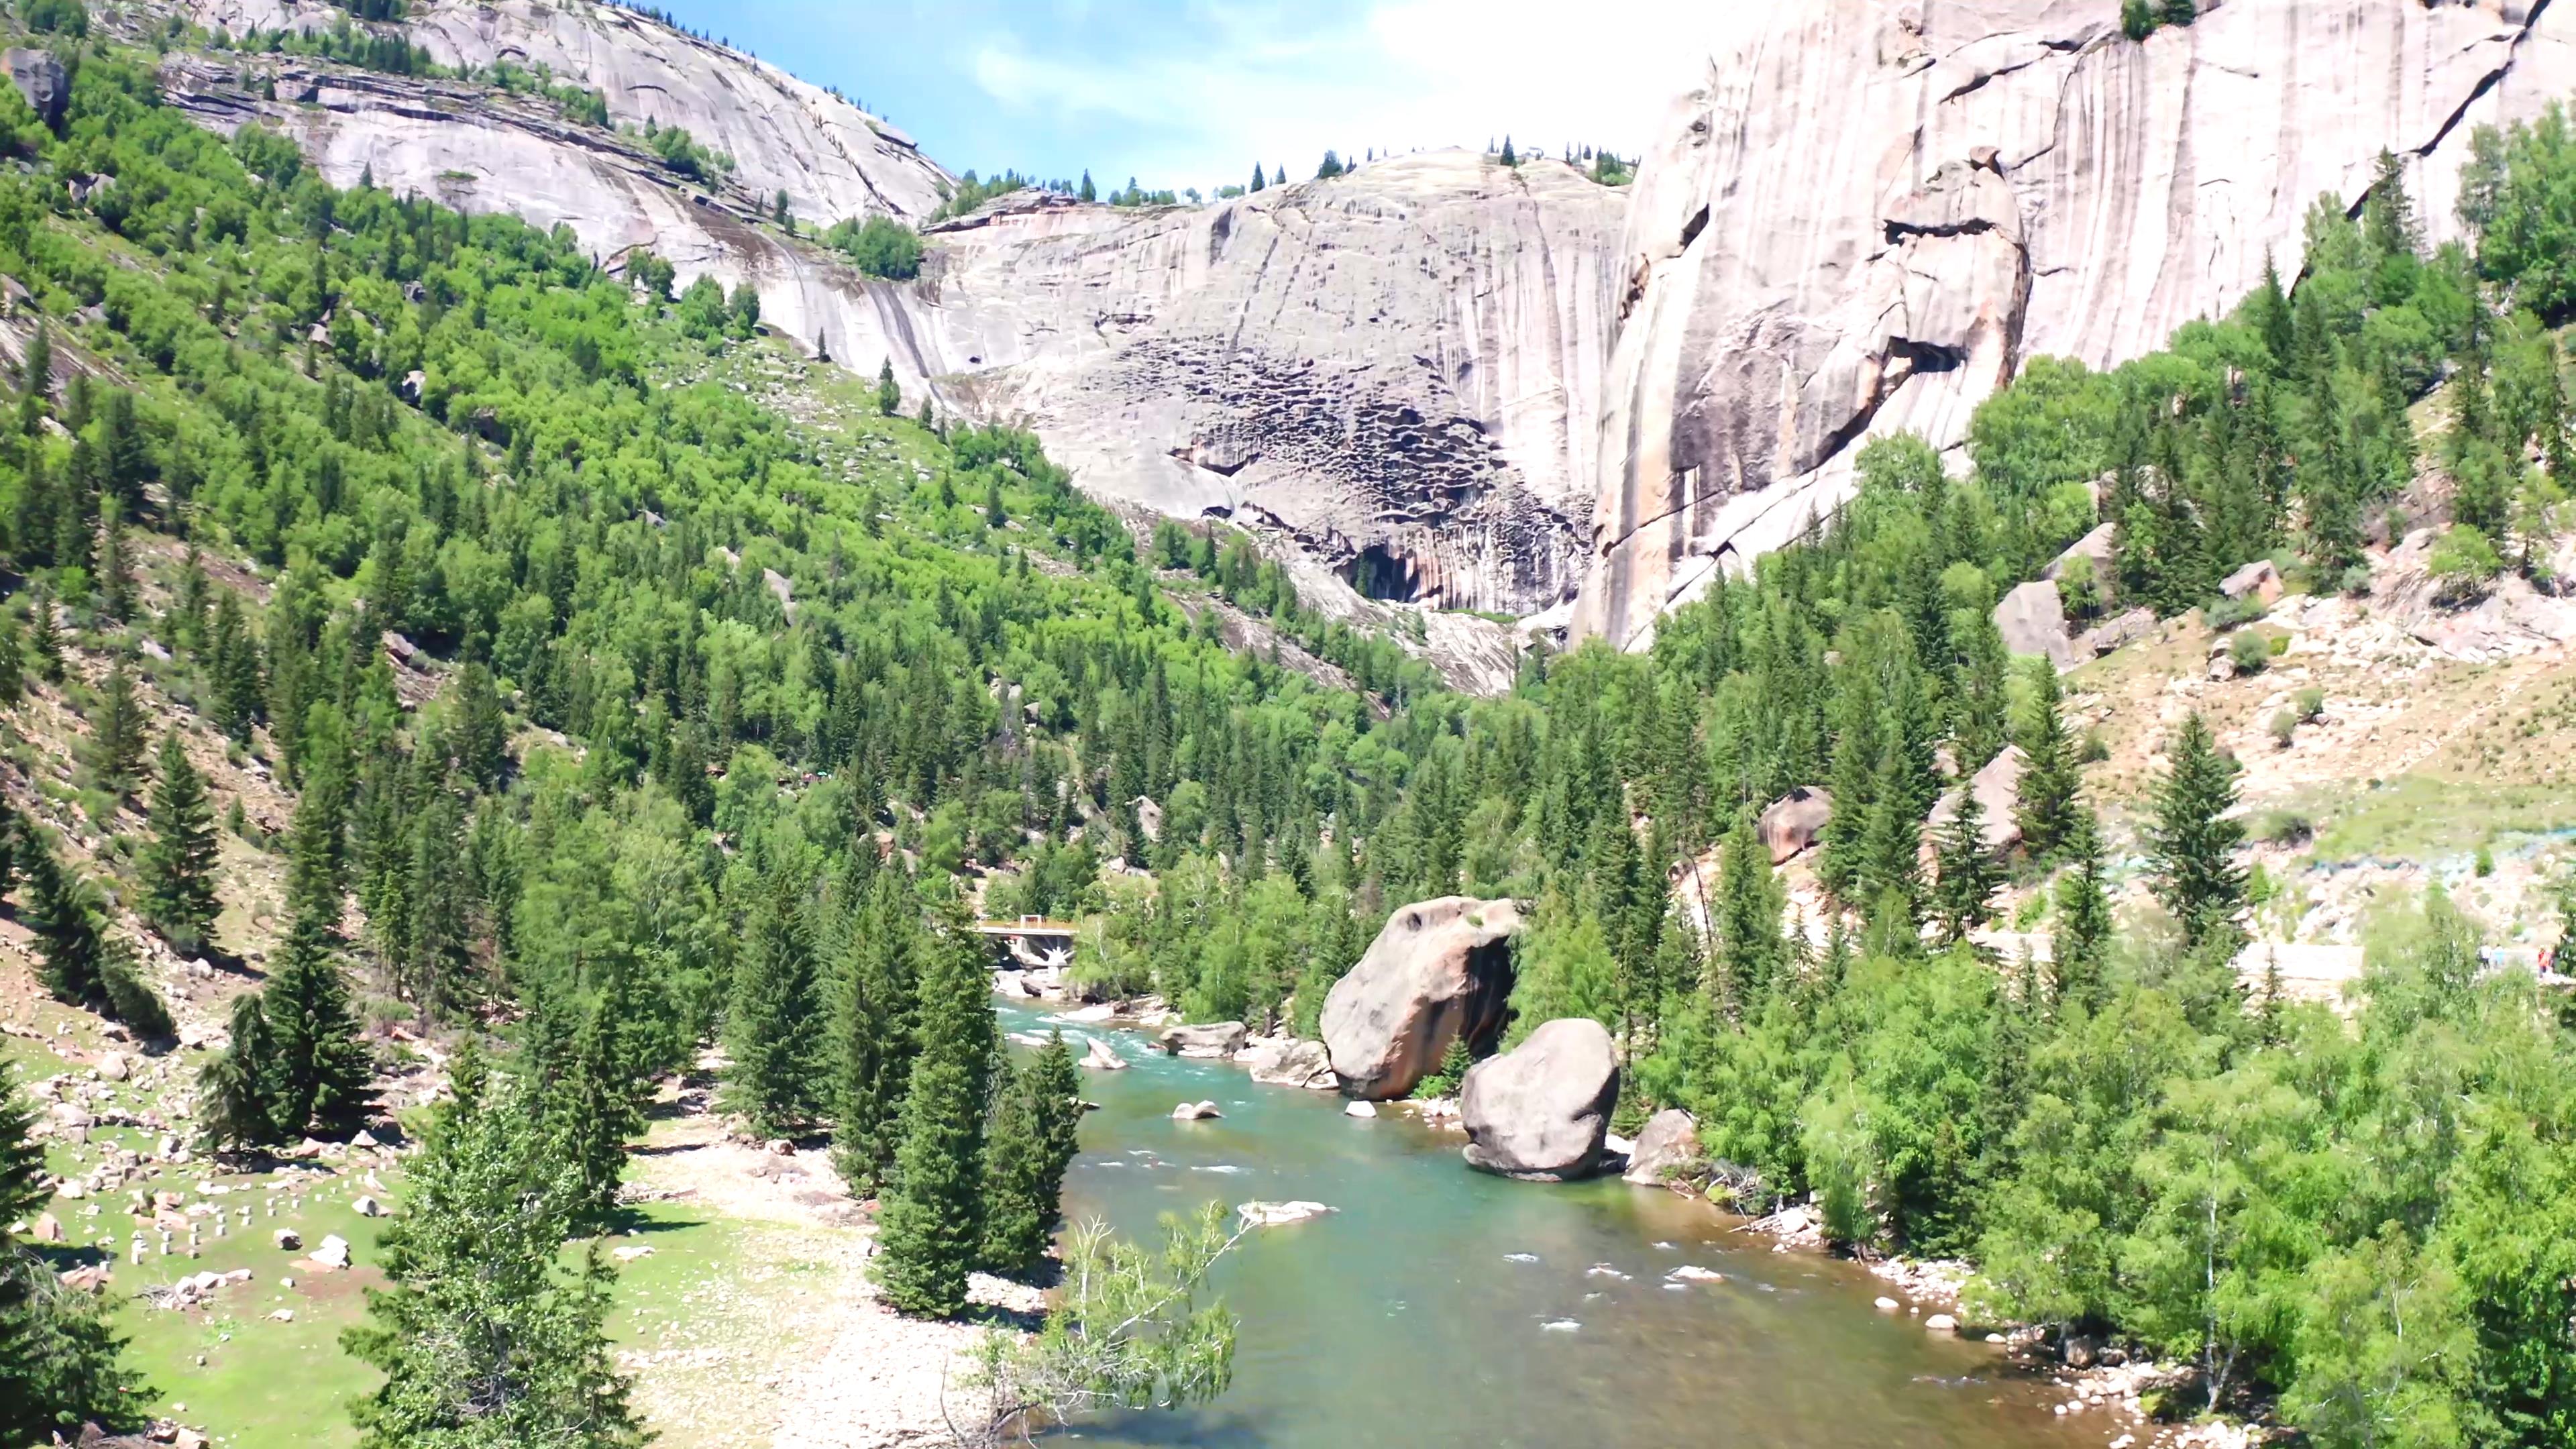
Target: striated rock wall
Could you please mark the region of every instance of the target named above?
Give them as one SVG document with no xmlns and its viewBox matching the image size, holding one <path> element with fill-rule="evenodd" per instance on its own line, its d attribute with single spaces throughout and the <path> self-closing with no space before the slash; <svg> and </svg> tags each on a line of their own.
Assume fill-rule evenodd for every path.
<svg viewBox="0 0 2576 1449">
<path fill-rule="evenodd" d="M 1821 0 L 1754 9 L 1713 49 L 1705 83 L 1678 99 L 1642 168 L 1621 246 L 1617 333 L 1602 410 L 1591 557 L 1573 631 L 1643 648 L 1661 612 L 1698 594 L 1722 567 L 1779 546 L 1848 495 L 1851 455 L 1871 435 L 1914 430 L 1946 449 L 1962 442 L 1972 410 L 2032 355 L 2066 355 L 2103 367 L 2156 348 L 2184 321 L 2224 313 L 2257 284 L 2268 253 L 2295 267 L 2305 211 L 2322 193 L 2357 208 L 2382 148 L 2400 153 L 2433 237 L 2455 231 L 2450 209 L 2474 124 L 2525 117 L 2576 87 L 2576 9 L 2539 0 L 2203 0 L 2199 21 L 2128 41 L 2111 0 Z"/>
<path fill-rule="evenodd" d="M 416 6 L 408 30 L 446 64 L 548 63 L 560 77 L 604 90 L 616 120 L 679 125 L 736 158 L 731 179 L 701 187 L 664 168 L 637 140 L 566 121 L 543 99 L 501 96 L 478 84 L 392 77 L 268 56 L 178 56 L 164 70 L 165 89 L 205 123 L 229 130 L 255 118 L 296 138 L 328 178 L 432 195 L 466 210 L 517 212 L 539 226 L 568 225 L 612 267 L 640 246 L 671 260 L 683 284 L 702 274 L 760 290 L 764 321 L 862 371 L 889 358 L 909 398 L 934 393 L 947 410 L 1035 427 L 1088 491 L 1189 518 L 1214 513 L 1277 529 L 1362 595 L 1528 614 L 1571 600 L 1587 557 L 1598 409 L 1624 197 L 1551 160 L 1509 169 L 1460 151 L 1391 158 L 1331 182 L 1309 182 L 1203 207 L 1117 209 L 1028 194 L 932 229 L 923 277 L 909 284 L 875 282 L 762 218 L 769 197 L 783 187 L 803 220 L 878 211 L 919 219 L 936 207 L 947 177 L 888 126 L 768 66 L 588 0 L 443 3 Z M 339 11 L 298 0 L 187 0 L 194 19 L 233 30 L 335 23 Z"/>
</svg>

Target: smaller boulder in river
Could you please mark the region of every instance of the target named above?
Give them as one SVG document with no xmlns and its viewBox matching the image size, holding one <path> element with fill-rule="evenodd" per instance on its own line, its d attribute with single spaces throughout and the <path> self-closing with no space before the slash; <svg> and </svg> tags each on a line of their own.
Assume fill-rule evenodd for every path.
<svg viewBox="0 0 2576 1449">
<path fill-rule="evenodd" d="M 1305 1200 L 1281 1202 L 1254 1201 L 1240 1204 L 1236 1211 L 1244 1227 L 1264 1227 L 1297 1223 L 1338 1210 L 1323 1203 Z"/>
<path fill-rule="evenodd" d="M 1171 1114 L 1174 1121 L 1190 1121 L 1216 1119 L 1222 1115 L 1213 1101 L 1204 1100 L 1195 1103 L 1185 1102 L 1176 1105 Z"/>
<path fill-rule="evenodd" d="M 1255 1042 L 1243 1054 L 1253 1081 L 1259 1084 L 1330 1090 L 1338 1084 L 1323 1043 L 1282 1037 Z"/>
<path fill-rule="evenodd" d="M 1661 1186 L 1702 1166 L 1703 1156 L 1696 1134 L 1695 1121 L 1687 1111 L 1669 1107 L 1652 1116 L 1639 1133 L 1631 1149 L 1625 1176 L 1627 1182 Z"/>
<path fill-rule="evenodd" d="M 1167 1028 L 1157 1037 L 1157 1043 L 1164 1051 L 1183 1057 L 1221 1059 L 1230 1059 L 1242 1049 L 1247 1035 L 1246 1027 L 1240 1022 L 1175 1025 Z"/>
<path fill-rule="evenodd" d="M 1095 1070 L 1124 1070 L 1130 1065 L 1100 1037 L 1091 1037 L 1086 1052 L 1080 1064 L 1085 1068 Z"/>
<path fill-rule="evenodd" d="M 1607 1029 L 1589 1018 L 1564 1018 L 1543 1023 L 1518 1047 L 1470 1067 L 1460 1090 L 1461 1115 L 1470 1140 L 1463 1154 L 1471 1167 L 1524 1180 L 1561 1181 L 1589 1176 L 1599 1165 L 1620 1080 L 1615 1050 Z"/>
</svg>

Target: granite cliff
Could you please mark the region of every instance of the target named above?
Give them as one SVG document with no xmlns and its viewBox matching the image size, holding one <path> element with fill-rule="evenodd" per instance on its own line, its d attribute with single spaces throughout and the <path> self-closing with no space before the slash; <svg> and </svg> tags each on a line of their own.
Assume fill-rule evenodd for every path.
<svg viewBox="0 0 2576 1449">
<path fill-rule="evenodd" d="M 1945 449 L 1962 443 L 1972 410 L 2032 356 L 2059 355 L 2107 366 L 2156 348 L 2182 322 L 2227 311 L 2258 282 L 2268 255 L 2296 264 L 2304 213 L 2321 195 L 2358 208 L 2383 147 L 2401 155 L 2435 241 L 2455 230 L 2450 205 L 2474 125 L 2523 117 L 2576 89 L 2576 11 L 2541 0 L 2203 0 L 2197 22 L 2128 39 L 2111 0 L 1823 0 L 1750 12 L 1712 47 L 1705 82 L 1677 100 L 1641 171 L 1619 251 L 1618 326 L 1601 415 L 1592 557 L 1573 629 L 1642 648 L 1661 612 L 1698 594 L 1722 568 L 1779 545 L 1844 498 L 1856 447 L 1872 435 L 1914 430 Z"/>
<path fill-rule="evenodd" d="M 1622 195 L 1552 161 L 1508 168 L 1460 151 L 1411 156 L 1202 208 L 1111 208 L 1028 193 L 933 227 L 922 277 L 901 284 L 868 278 L 766 214 L 780 190 L 806 224 L 879 213 L 922 224 L 951 192 L 951 178 L 886 122 L 758 60 L 604 4 L 416 3 L 405 29 L 443 65 L 480 72 L 503 60 L 603 92 L 613 126 L 674 125 L 733 160 L 730 172 L 696 181 L 676 174 L 634 135 L 569 120 L 553 102 L 471 81 L 392 76 L 288 57 L 218 52 L 173 57 L 164 80 L 175 101 L 225 131 L 255 120 L 295 137 L 325 174 L 570 227 L 611 266 L 648 245 L 680 273 L 756 286 L 767 322 L 857 368 L 890 358 L 906 392 L 976 418 L 1033 425 L 1091 492 L 1188 518 L 1214 513 L 1279 530 L 1327 573 L 1327 607 L 1359 609 L 1358 595 L 1527 614 L 1570 600 L 1582 572 Z M 190 0 L 189 18 L 230 33 L 339 24 L 342 11 L 296 0 Z"/>
</svg>

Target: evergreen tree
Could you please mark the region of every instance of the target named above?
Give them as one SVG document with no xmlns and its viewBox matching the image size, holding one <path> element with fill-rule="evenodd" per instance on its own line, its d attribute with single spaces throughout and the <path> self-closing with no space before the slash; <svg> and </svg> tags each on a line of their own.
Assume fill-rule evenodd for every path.
<svg viewBox="0 0 2576 1449">
<path fill-rule="evenodd" d="M 252 637 L 237 595 L 226 589 L 216 605 L 210 666 L 213 720 L 226 735 L 238 742 L 247 742 L 262 710 L 264 697 L 257 641 Z"/>
<path fill-rule="evenodd" d="M 919 987 L 917 1046 L 901 1116 L 901 1139 L 892 1184 L 882 1195 L 878 1254 L 874 1270 L 887 1301 L 900 1312 L 924 1316 L 952 1317 L 964 1308 L 967 1273 L 982 1243 L 981 1215 L 987 1090 L 996 1046 L 985 948 L 958 905 L 947 909 L 925 951 Z"/>
<path fill-rule="evenodd" d="M 17 621 L 4 613 L 0 613 L 0 708 L 14 707 L 23 699 L 25 691 L 25 650 Z"/>
<path fill-rule="evenodd" d="M 60 1284 L 54 1264 L 12 1240 L 6 1226 L 39 1211 L 52 1195 L 41 1146 L 34 1136 L 36 1113 L 11 1064 L 0 1060 L 0 1444 L 60 1442 L 88 1420 L 116 1426 L 132 1419 L 123 1397 L 140 1387 L 118 1383 L 118 1354 L 123 1342 L 109 1326 L 104 1298 Z"/>
<path fill-rule="evenodd" d="M 130 795 L 141 782 L 141 770 L 146 748 L 146 723 L 143 707 L 135 689 L 126 655 L 120 652 L 113 657 L 91 717 L 91 763 L 101 786 L 122 798 Z"/>
<path fill-rule="evenodd" d="M 752 915 L 737 968 L 725 1037 L 731 1065 L 726 1074 L 726 1103 L 763 1136 L 787 1136 L 807 1130 L 825 1104 L 815 1025 L 821 1017 L 813 949 L 795 884 L 782 875 Z"/>
<path fill-rule="evenodd" d="M 1933 889 L 1934 915 L 1943 945 L 1956 946 L 1966 943 L 1972 933 L 1992 920 L 1991 901 L 1999 882 L 1997 872 L 1984 840 L 1984 808 L 1972 785 L 1964 780 L 1958 788 L 1956 809 L 1938 830 L 1935 843 L 1937 877 Z"/>
<path fill-rule="evenodd" d="M 115 494 L 109 494 L 102 507 L 95 558 L 100 610 L 105 617 L 121 624 L 131 619 L 135 601 L 135 590 L 130 545 L 125 535 L 122 513 L 125 505 Z"/>
<path fill-rule="evenodd" d="M 1287 184 L 1283 165 L 1274 168 L 1272 182 L 1273 186 L 1283 186 Z"/>
<path fill-rule="evenodd" d="M 2155 817 L 2146 830 L 2150 873 L 2157 898 L 2173 913 L 2194 950 L 2239 932 L 2238 919 L 2245 905 L 2246 878 L 2232 857 L 2244 838 L 2242 823 L 2226 817 L 2236 804 L 2236 762 L 2219 752 L 2202 716 L 2196 711 L 2187 716 L 2170 753 L 2170 770 L 2156 792 Z"/>
<path fill-rule="evenodd" d="M 1086 167 L 1082 174 L 1076 194 L 1079 200 L 1086 203 L 1096 201 L 1098 197 L 1097 189 Z"/>
<path fill-rule="evenodd" d="M 347 1350 L 385 1375 L 385 1382 L 353 1409 L 364 1449 L 506 1449 L 539 1444 L 558 1449 L 640 1449 L 649 1439 L 628 1405 L 628 1384 L 615 1370 L 606 1325 L 613 1274 L 595 1240 L 572 1268 L 562 1266 L 562 1246 L 577 1224 L 584 1198 L 579 1165 L 558 1151 L 521 1089 L 497 1084 L 471 1056 L 459 1058 L 453 1101 L 442 1107 L 407 1181 L 403 1210 L 385 1234 L 382 1258 L 392 1289 L 369 1295 L 370 1322 L 343 1335 Z"/>
<path fill-rule="evenodd" d="M 188 758 L 180 733 L 175 728 L 165 733 L 159 756 L 159 777 L 148 816 L 150 837 L 139 858 L 141 877 L 140 914 L 180 953 L 194 952 L 207 942 L 220 907 L 213 878 L 217 852 L 212 813 L 203 778 Z"/>
<path fill-rule="evenodd" d="M 479 662 L 468 662 L 458 673 L 453 695 L 455 724 L 451 742 L 459 771 L 478 788 L 493 789 L 505 779 L 509 768 L 507 720 L 489 669 Z"/>
<path fill-rule="evenodd" d="M 878 410 L 882 416 L 891 417 L 900 409 L 901 393 L 891 366 L 891 359 L 889 355 L 882 362 L 876 386 L 875 398 Z"/>
<path fill-rule="evenodd" d="M 74 872 L 67 868 L 30 820 L 18 815 L 12 823 L 12 862 L 22 881 L 30 926 L 36 937 L 40 981 L 57 999 L 77 1004 L 104 998 L 102 945 L 89 886 Z"/>
<path fill-rule="evenodd" d="M 35 658 L 39 676 L 49 683 L 60 683 L 64 672 L 62 647 L 52 598 L 47 588 L 41 583 L 29 591 L 29 647 Z"/>
<path fill-rule="evenodd" d="M 921 937 L 908 883 L 897 869 L 878 869 L 853 922 L 835 990 L 833 1029 L 837 1040 L 834 1159 L 836 1168 L 858 1195 L 876 1193 L 893 1165 L 899 1143 L 898 1125 L 910 1069 Z M 873 859 L 874 841 L 866 841 L 858 848 Z"/>
<path fill-rule="evenodd" d="M 337 958 L 337 940 L 308 917 L 297 917 L 279 954 L 279 961 L 263 990 L 263 1007 L 275 1044 L 275 1067 L 268 1085 L 276 1130 L 281 1137 L 298 1137 L 318 1126 L 328 1131 L 347 1125 L 364 1111 L 372 1068 L 358 1032 L 348 984 Z"/>
<path fill-rule="evenodd" d="M 2078 804 L 2072 813 L 2065 851 L 2070 866 L 2057 884 L 2055 906 L 2058 922 L 2052 945 L 2054 990 L 2058 1001 L 2098 1013 L 2108 999 L 2105 964 L 2112 924 L 2111 907 L 2104 877 L 2104 858 L 2098 823 L 2092 811 Z"/>
<path fill-rule="evenodd" d="M 2016 741 L 2025 757 L 2018 785 L 2017 820 L 2025 848 L 2034 859 L 2050 859 L 2067 839 L 2080 780 L 2080 762 L 2077 747 L 2065 725 L 2060 684 L 2054 664 L 2042 659 L 2032 669 L 2033 696 Z"/>
<path fill-rule="evenodd" d="M 1520 164 L 1512 141 L 1507 134 L 1502 143 L 1499 159 L 1501 164 L 1507 167 L 1516 167 Z"/>
<path fill-rule="evenodd" d="M 259 993 L 245 993 L 235 998 L 230 1024 L 230 1039 L 225 1050 L 208 1060 L 198 1074 L 198 1119 L 205 1147 L 216 1154 L 245 1151 L 274 1140 L 276 1114 L 267 1085 L 275 1069 L 275 1049 Z"/>
<path fill-rule="evenodd" d="M 1252 171 L 1251 179 L 1248 190 L 1252 193 L 1257 193 L 1265 189 L 1267 183 L 1262 166 L 1257 162 Z"/>
<path fill-rule="evenodd" d="M 19 381 L 20 389 L 30 397 L 42 398 L 50 395 L 52 388 L 52 348 L 49 323 L 41 320 L 24 356 Z"/>
<path fill-rule="evenodd" d="M 1734 1015 L 1751 1017 L 1771 991 L 1788 954 L 1781 925 L 1785 894 L 1773 871 L 1768 848 L 1761 842 L 1751 813 L 1740 812 L 1723 846 L 1714 927 L 1721 990 Z"/>
<path fill-rule="evenodd" d="M 1041 1258 L 1047 1242 L 1051 1206 L 1038 1200 L 1042 1151 L 1031 1084 L 1034 1068 L 1015 1069 L 1005 1061 L 996 1067 L 992 1084 L 992 1109 L 988 1124 L 981 1201 L 983 1235 L 978 1262 L 987 1270 L 1005 1274 L 1025 1271 Z"/>
<path fill-rule="evenodd" d="M 574 1217 L 584 1228 L 605 1229 L 614 1219 L 619 1188 L 628 1158 L 628 1141 L 643 1128 L 643 1099 L 633 1057 L 625 1038 L 638 1013 L 628 985 L 629 975 L 622 965 L 611 972 L 609 984 L 592 1003 L 572 1041 L 564 1080 L 549 1098 L 567 1158 L 576 1166 L 578 1183 Z"/>
</svg>

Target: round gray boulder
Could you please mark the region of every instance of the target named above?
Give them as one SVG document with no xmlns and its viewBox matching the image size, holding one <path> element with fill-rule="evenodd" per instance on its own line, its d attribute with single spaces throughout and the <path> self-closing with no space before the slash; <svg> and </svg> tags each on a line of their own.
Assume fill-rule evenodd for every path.
<svg viewBox="0 0 2576 1449">
<path fill-rule="evenodd" d="M 1514 1049 L 1478 1063 L 1467 1072 L 1460 1091 L 1461 1118 L 1470 1141 L 1463 1153 L 1470 1167 L 1524 1180 L 1563 1181 L 1589 1176 L 1599 1165 L 1621 1078 L 1611 1036 L 1601 1024 L 1585 1017 L 1547 1021 Z"/>
</svg>

